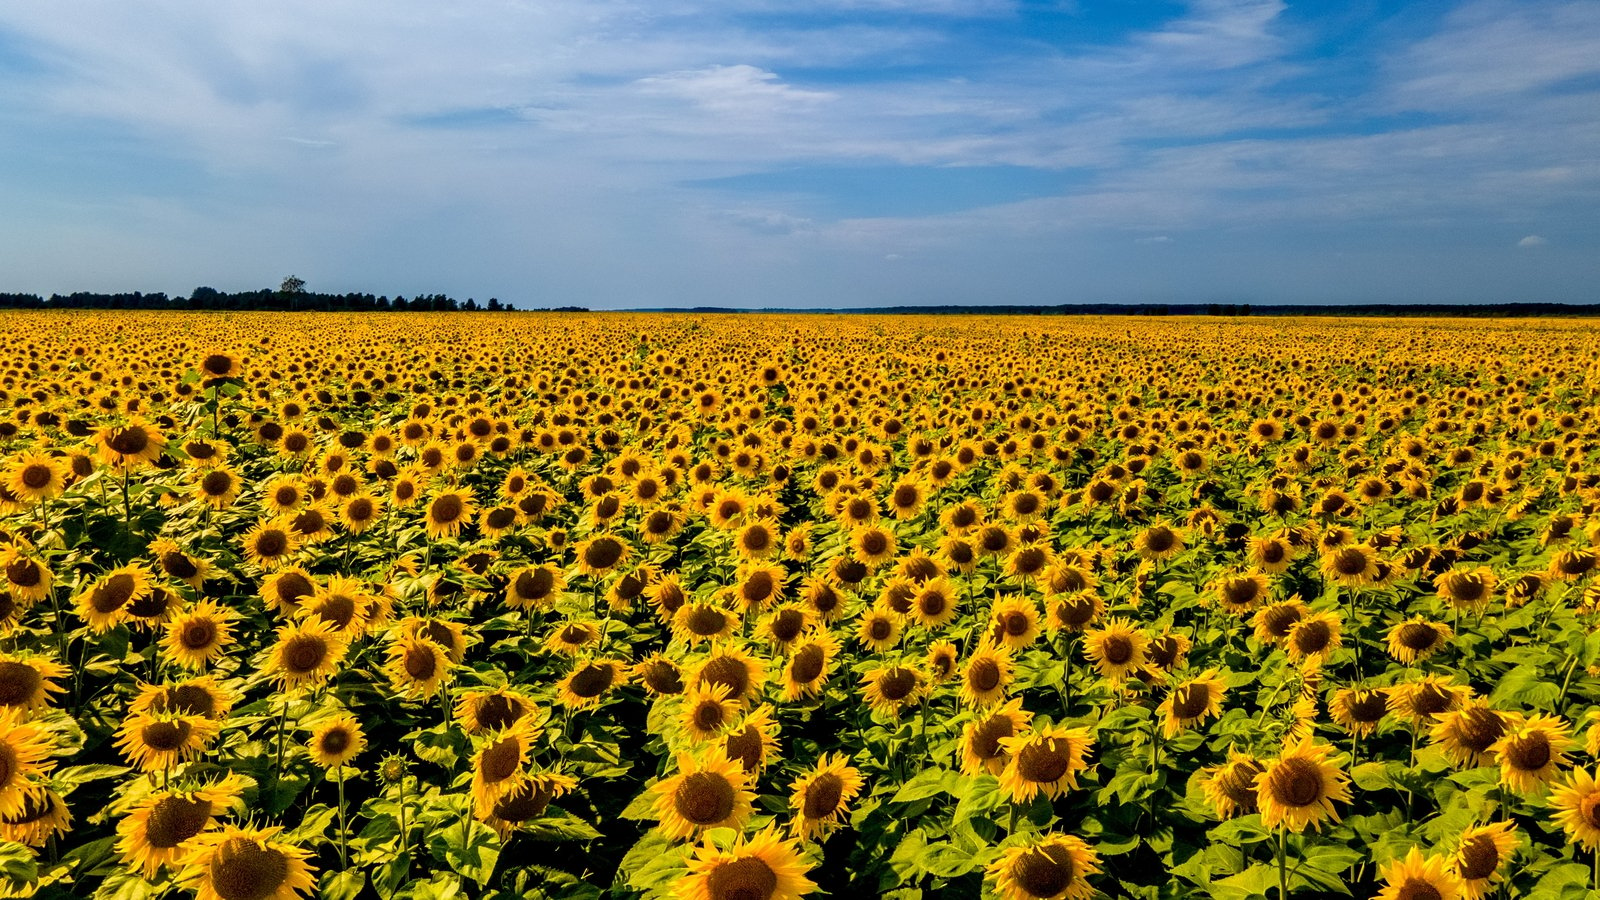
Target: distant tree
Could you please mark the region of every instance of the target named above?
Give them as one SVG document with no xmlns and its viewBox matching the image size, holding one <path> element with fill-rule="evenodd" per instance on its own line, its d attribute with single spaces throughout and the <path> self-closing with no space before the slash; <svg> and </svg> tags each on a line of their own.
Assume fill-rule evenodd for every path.
<svg viewBox="0 0 1600 900">
<path fill-rule="evenodd" d="M 495 312 L 501 311 L 504 307 L 497 298 L 491 297 L 488 302 L 486 307 L 488 311 Z"/>
</svg>

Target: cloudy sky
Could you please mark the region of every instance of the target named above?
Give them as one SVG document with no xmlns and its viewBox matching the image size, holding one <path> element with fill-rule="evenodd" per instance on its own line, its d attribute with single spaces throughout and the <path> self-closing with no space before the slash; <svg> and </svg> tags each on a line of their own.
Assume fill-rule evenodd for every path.
<svg viewBox="0 0 1600 900">
<path fill-rule="evenodd" d="M 255 289 L 296 273 L 312 290 L 497 297 L 527 306 L 836 306 L 923 303 L 1600 301 L 1600 2 L 1279 2 L 1275 0 L 741 0 L 494 0 L 237 0 L 70 0 L 0 4 L 0 291 Z"/>
</svg>

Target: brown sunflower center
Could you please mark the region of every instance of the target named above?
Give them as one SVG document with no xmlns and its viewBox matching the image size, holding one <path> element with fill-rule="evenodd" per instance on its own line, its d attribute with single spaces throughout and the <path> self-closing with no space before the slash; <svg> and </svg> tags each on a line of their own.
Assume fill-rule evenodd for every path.
<svg viewBox="0 0 1600 900">
<path fill-rule="evenodd" d="M 916 674 L 910 669 L 903 667 L 894 667 L 885 672 L 878 681 L 878 687 L 881 694 L 889 701 L 897 702 L 905 699 L 915 690 L 917 681 Z"/>
<path fill-rule="evenodd" d="M 1172 549 L 1176 542 L 1176 534 L 1164 526 L 1159 526 L 1144 532 L 1145 545 L 1149 552 L 1156 553 L 1164 553 Z"/>
<path fill-rule="evenodd" d="M 172 849 L 198 834 L 209 824 L 212 810 L 212 802 L 202 799 L 186 799 L 180 796 L 167 796 L 158 801 L 150 810 L 145 830 L 146 841 L 155 849 Z"/>
<path fill-rule="evenodd" d="M 514 737 L 506 737 L 484 748 L 479 760 L 479 771 L 488 783 L 498 783 L 511 777 L 520 767 L 522 759 L 520 742 Z"/>
<path fill-rule="evenodd" d="M 1402 884 L 1394 895 L 1397 900 L 1442 900 L 1442 895 L 1437 886 L 1423 878 L 1409 878 Z"/>
<path fill-rule="evenodd" d="M 1107 662 L 1113 665 L 1123 665 L 1129 662 L 1134 654 L 1134 644 L 1129 638 L 1119 635 L 1112 635 L 1103 639 L 1101 647 L 1102 655 Z"/>
<path fill-rule="evenodd" d="M 515 584 L 515 588 L 518 595 L 529 600 L 537 600 L 548 596 L 554 586 L 554 579 L 552 571 L 542 568 L 526 569 L 518 575 Z"/>
<path fill-rule="evenodd" d="M 741 587 L 741 596 L 747 603 L 754 604 L 762 603 L 772 596 L 776 586 L 773 577 L 768 571 L 758 570 L 753 572 L 746 578 Z"/>
<path fill-rule="evenodd" d="M 231 838 L 220 846 L 213 857 L 209 868 L 210 882 L 215 893 L 224 900 L 264 900 L 275 895 L 289 877 L 289 860 L 283 853 L 248 838 Z"/>
<path fill-rule="evenodd" d="M 1416 713 L 1426 716 L 1434 716 L 1449 709 L 1453 703 L 1454 699 L 1452 693 L 1432 683 L 1427 683 L 1418 687 L 1414 692 L 1412 698 L 1412 708 Z"/>
<path fill-rule="evenodd" d="M 674 794 L 674 807 L 679 815 L 696 826 L 708 826 L 725 820 L 733 813 L 735 802 L 735 789 L 725 776 L 713 772 L 696 772 L 684 776 Z"/>
<path fill-rule="evenodd" d="M 168 688 L 162 699 L 163 707 L 168 710 L 187 714 L 204 716 L 208 718 L 214 717 L 218 710 L 218 698 L 209 689 L 199 684 L 186 684 Z"/>
<path fill-rule="evenodd" d="M 553 797 L 552 791 L 542 785 L 530 784 L 499 799 L 495 804 L 493 812 L 496 817 L 507 822 L 522 822 L 538 817 L 544 813 Z"/>
<path fill-rule="evenodd" d="M 1254 782 L 1264 769 L 1261 763 L 1252 759 L 1241 760 L 1226 768 L 1216 779 L 1216 785 L 1241 813 L 1246 814 L 1256 811 L 1257 806 L 1257 795 Z"/>
<path fill-rule="evenodd" d="M 328 646 L 323 638 L 313 635 L 300 635 L 291 639 L 284 655 L 286 667 L 292 674 L 300 675 L 312 673 L 322 665 L 328 654 Z"/>
<path fill-rule="evenodd" d="M 1018 611 L 1006 612 L 1002 619 L 1003 627 L 1006 634 L 1013 637 L 1020 637 L 1027 633 L 1031 624 L 1028 615 Z"/>
<path fill-rule="evenodd" d="M 38 585 L 43 581 L 44 570 L 35 561 L 27 559 L 19 559 L 6 566 L 6 577 L 10 583 L 20 588 L 30 588 Z"/>
<path fill-rule="evenodd" d="M 89 600 L 90 605 L 99 613 L 106 614 L 118 610 L 131 600 L 135 591 L 137 584 L 133 576 L 126 573 L 117 573 L 107 578 L 92 590 Z"/>
<path fill-rule="evenodd" d="M 844 781 L 838 774 L 831 772 L 823 772 L 812 779 L 806 786 L 803 801 L 802 813 L 806 818 L 821 819 L 838 811 L 842 799 L 844 788 Z"/>
<path fill-rule="evenodd" d="M 349 749 L 353 742 L 353 736 L 346 728 L 339 726 L 332 729 L 322 735 L 320 742 L 320 748 L 323 753 L 330 756 L 337 756 Z"/>
<path fill-rule="evenodd" d="M 449 524 L 458 520 L 465 509 L 461 499 L 458 495 L 446 493 L 435 499 L 430 508 L 430 518 L 435 522 L 441 524 Z"/>
<path fill-rule="evenodd" d="M 727 737 L 725 744 L 726 755 L 731 759 L 740 762 L 746 772 L 754 772 L 761 763 L 765 754 L 765 747 L 761 731 L 754 726 L 747 724 L 744 729 Z"/>
<path fill-rule="evenodd" d="M 1367 571 L 1369 559 L 1360 549 L 1352 547 L 1341 549 L 1335 553 L 1333 559 L 1333 567 L 1335 571 L 1342 575 L 1349 577 L 1362 575 Z"/>
<path fill-rule="evenodd" d="M 768 864 L 756 857 L 743 857 L 718 864 L 707 876 L 706 891 L 709 900 L 770 900 L 777 891 L 778 878 Z"/>
<path fill-rule="evenodd" d="M 142 743 L 150 749 L 161 752 L 170 752 L 178 750 L 186 746 L 192 730 L 188 722 L 180 720 L 151 723 L 142 728 L 140 734 Z"/>
<path fill-rule="evenodd" d="M 826 651 L 822 646 L 812 643 L 800 648 L 791 659 L 790 668 L 790 677 L 799 684 L 808 684 L 816 680 L 822 674 L 826 661 Z"/>
<path fill-rule="evenodd" d="M 971 751 L 978 757 L 985 760 L 993 759 L 1001 755 L 1003 751 L 1001 740 L 1013 736 L 1015 732 L 1015 726 L 1011 718 L 1001 715 L 995 715 L 980 724 L 971 732 L 968 744 Z"/>
<path fill-rule="evenodd" d="M 1459 852 L 1459 875 L 1464 880 L 1471 881 L 1489 878 L 1498 868 L 1500 861 L 1500 851 L 1492 838 L 1485 834 L 1479 834 L 1464 842 Z"/>
<path fill-rule="evenodd" d="M 1540 731 L 1532 731 L 1513 738 L 1506 747 L 1505 755 L 1515 768 L 1525 771 L 1539 771 L 1551 762 L 1553 750 L 1546 735 Z"/>
<path fill-rule="evenodd" d="M 170 552 L 163 555 L 160 560 L 161 566 L 166 573 L 176 578 L 183 579 L 189 579 L 198 574 L 198 567 L 186 554 L 179 552 Z"/>
<path fill-rule="evenodd" d="M 594 540 L 586 548 L 584 554 L 584 561 L 590 567 L 597 570 L 604 570 L 616 565 L 621 558 L 624 546 L 613 538 L 603 537 Z"/>
<path fill-rule="evenodd" d="M 1396 636 L 1401 645 L 1413 651 L 1421 651 L 1431 649 L 1439 639 L 1439 633 L 1431 624 L 1419 622 L 1409 622 L 1401 626 Z"/>
<path fill-rule="evenodd" d="M 772 618 L 770 628 L 773 637 L 780 642 L 785 643 L 791 642 L 799 636 L 805 624 L 805 615 L 798 610 L 794 609 L 785 609 L 780 611 Z"/>
<path fill-rule="evenodd" d="M 281 530 L 274 528 L 264 530 L 255 537 L 254 548 L 256 554 L 267 559 L 274 559 L 281 556 L 286 552 L 288 545 L 287 535 Z"/>
<path fill-rule="evenodd" d="M 404 666 L 407 676 L 416 681 L 426 681 L 434 677 L 438 668 L 438 659 L 436 654 L 427 646 L 413 645 L 406 650 L 403 660 Z"/>
<path fill-rule="evenodd" d="M 202 478 L 201 485 L 203 492 L 209 496 L 218 497 L 225 495 L 234 486 L 234 477 L 229 473 L 219 469 L 213 469 Z"/>
<path fill-rule="evenodd" d="M 492 694 L 481 699 L 476 706 L 476 719 L 481 730 L 497 730 L 507 727 L 520 719 L 524 711 L 520 703 L 503 694 Z"/>
<path fill-rule="evenodd" d="M 885 617 L 876 617 L 869 623 L 867 632 L 870 638 L 875 641 L 886 641 L 893 635 L 893 622 Z"/>
<path fill-rule="evenodd" d="M 695 726 L 702 731 L 711 731 L 720 728 L 726 721 L 725 709 L 721 703 L 708 699 L 700 702 L 694 713 Z"/>
<path fill-rule="evenodd" d="M 1073 882 L 1074 874 L 1073 862 L 1067 849 L 1056 845 L 1033 847 L 1017 857 L 1010 868 L 1010 878 L 1030 896 L 1038 898 L 1054 897 L 1066 891 Z"/>
<path fill-rule="evenodd" d="M 1327 649 L 1331 642 L 1332 632 L 1328 624 L 1320 620 L 1314 620 L 1298 625 L 1293 634 L 1293 640 L 1297 649 L 1304 654 L 1320 653 Z"/>
<path fill-rule="evenodd" d="M 1001 670 L 997 660 L 986 656 L 975 660 L 970 664 L 967 670 L 967 678 L 969 685 L 977 691 L 986 693 L 994 690 L 999 686 L 1001 679 Z"/>
<path fill-rule="evenodd" d="M 38 693 L 44 680 L 38 670 L 24 663 L 9 661 L 0 661 L 0 705 L 9 706 L 18 706 L 26 704 Z"/>
<path fill-rule="evenodd" d="M 131 456 L 143 453 L 148 447 L 150 443 L 149 435 L 142 428 L 134 427 L 121 427 L 113 430 L 107 441 L 107 446 L 118 454 Z"/>
<path fill-rule="evenodd" d="M 1476 753 L 1485 753 L 1503 735 L 1505 723 L 1503 717 L 1493 710 L 1479 707 L 1465 711 L 1460 717 L 1457 724 L 1457 734 L 1462 745 Z"/>
<path fill-rule="evenodd" d="M 1071 766 L 1071 760 L 1067 753 L 1065 743 L 1059 740 L 1049 739 L 1048 740 L 1029 742 L 1019 753 L 1017 759 L 1017 772 L 1026 781 L 1040 783 L 1049 783 L 1057 781 L 1067 774 Z"/>
<path fill-rule="evenodd" d="M 1387 708 L 1385 695 L 1379 691 L 1366 691 L 1357 693 L 1348 703 L 1348 710 L 1351 720 L 1360 723 L 1374 723 L 1380 721 L 1387 712 Z"/>
<path fill-rule="evenodd" d="M 26 488 L 33 490 L 38 490 L 49 486 L 54 479 L 54 470 L 46 465 L 36 463 L 25 466 L 20 474 L 21 481 Z"/>
<path fill-rule="evenodd" d="M 202 367 L 208 374 L 219 377 L 226 376 L 234 367 L 234 360 L 225 354 L 210 354 L 203 359 Z"/>
<path fill-rule="evenodd" d="M 611 687 L 615 677 L 614 669 L 610 664 L 589 663 L 574 674 L 569 684 L 569 690 L 579 698 L 590 699 L 599 696 Z"/>
<path fill-rule="evenodd" d="M 1302 808 L 1318 803 L 1323 797 L 1325 787 L 1322 772 L 1316 764 L 1308 760 L 1291 757 L 1280 761 L 1274 768 L 1268 780 L 1268 786 L 1275 801 L 1289 807 Z"/>
<path fill-rule="evenodd" d="M 1192 683 L 1174 689 L 1172 711 L 1174 716 L 1181 719 L 1194 719 L 1203 714 L 1209 707 L 1211 700 L 1211 688 L 1209 684 L 1199 683 Z"/>
</svg>

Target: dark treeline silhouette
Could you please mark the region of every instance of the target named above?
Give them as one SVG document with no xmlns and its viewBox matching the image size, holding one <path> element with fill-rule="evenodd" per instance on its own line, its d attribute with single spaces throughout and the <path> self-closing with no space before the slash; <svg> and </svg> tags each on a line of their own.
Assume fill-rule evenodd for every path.
<svg viewBox="0 0 1600 900">
<path fill-rule="evenodd" d="M 164 293 L 114 293 L 75 292 L 70 294 L 53 294 L 48 297 L 26 293 L 0 293 L 0 308 L 19 309 L 79 309 L 273 311 L 512 311 L 516 308 L 493 297 L 483 304 L 470 297 L 464 302 L 442 294 L 420 294 L 412 298 L 379 296 L 368 293 L 329 294 L 304 291 L 263 290 L 228 293 L 200 286 L 189 296 L 170 297 Z"/>
</svg>

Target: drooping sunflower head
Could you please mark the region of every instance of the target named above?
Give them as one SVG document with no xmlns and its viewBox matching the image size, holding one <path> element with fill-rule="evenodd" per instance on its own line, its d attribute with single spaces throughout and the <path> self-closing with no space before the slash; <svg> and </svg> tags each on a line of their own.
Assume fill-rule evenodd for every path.
<svg viewBox="0 0 1600 900">
<path fill-rule="evenodd" d="M 1455 851 L 1448 860 L 1449 869 L 1459 879 L 1463 898 L 1467 900 L 1478 900 L 1493 892 L 1494 886 L 1505 878 L 1509 864 L 1519 845 L 1515 824 L 1509 820 L 1485 825 L 1475 825 L 1464 830 L 1458 840 Z"/>
<path fill-rule="evenodd" d="M 839 651 L 838 642 L 829 632 L 823 631 L 814 633 L 798 642 L 791 650 L 783 669 L 784 686 L 783 693 L 784 699 L 791 700 L 815 696 L 820 692 L 828 677 L 831 664 Z"/>
<path fill-rule="evenodd" d="M 774 825 L 748 838 L 741 835 L 728 850 L 720 850 L 709 844 L 699 847 L 688 862 L 688 869 L 675 886 L 675 895 L 683 900 L 796 900 L 816 887 L 806 876 L 808 868 L 795 845 L 779 836 Z"/>
<path fill-rule="evenodd" d="M 1570 736 L 1570 727 L 1560 718 L 1548 715 L 1537 715 L 1506 724 L 1502 736 L 1489 747 L 1500 765 L 1501 783 L 1524 795 L 1536 793 L 1548 785 L 1567 764 L 1569 753 L 1577 746 Z"/>
<path fill-rule="evenodd" d="M 1163 729 L 1167 737 L 1173 737 L 1186 728 L 1203 723 L 1206 719 L 1220 715 L 1222 701 L 1227 689 L 1216 669 L 1209 669 L 1200 675 L 1173 687 L 1157 711 L 1159 715 L 1164 717 Z"/>
<path fill-rule="evenodd" d="M 530 718 L 539 710 L 533 700 L 521 692 L 510 688 L 466 691 L 459 698 L 454 709 L 454 717 L 470 735 L 477 736 L 509 728 L 526 718 Z"/>
<path fill-rule="evenodd" d="M 673 696 L 682 694 L 685 690 L 684 678 L 681 666 L 671 658 L 661 653 L 655 653 L 634 665 L 632 675 L 652 697 Z"/>
<path fill-rule="evenodd" d="M 592 708 L 599 705 L 615 689 L 626 683 L 628 676 L 628 667 L 619 660 L 606 658 L 576 660 L 570 672 L 558 685 L 559 702 L 570 708 L 577 709 Z"/>
<path fill-rule="evenodd" d="M 177 712 L 151 713 L 133 713 L 126 718 L 118 732 L 117 746 L 129 762 L 144 772 L 162 771 L 196 758 L 218 733 L 219 724 L 203 716 Z"/>
<path fill-rule="evenodd" d="M 1335 692 L 1330 709 L 1334 722 L 1352 734 L 1361 737 L 1374 733 L 1388 711 L 1388 690 L 1382 687 L 1372 688 L 1345 688 Z"/>
<path fill-rule="evenodd" d="M 154 880 L 162 866 L 173 864 L 197 846 L 195 839 L 210 827 L 218 814 L 239 806 L 244 783 L 238 776 L 230 775 L 221 780 L 190 790 L 164 790 L 148 794 L 139 800 L 118 824 L 118 849 L 125 861 L 141 870 L 147 880 Z"/>
<path fill-rule="evenodd" d="M 1024 733 L 1032 714 L 1022 710 L 1022 698 L 1016 698 L 989 712 L 980 715 L 963 727 L 961 770 L 970 776 L 985 772 L 998 776 L 1002 773 L 1011 755 L 1004 741 Z"/>
<path fill-rule="evenodd" d="M 1265 765 L 1252 755 L 1230 751 L 1228 760 L 1224 763 L 1203 770 L 1201 786 L 1206 798 L 1219 817 L 1225 819 L 1238 815 L 1248 815 L 1258 811 L 1256 779 L 1265 769 Z"/>
<path fill-rule="evenodd" d="M 293 900 L 313 890 L 314 881 L 307 851 L 276 839 L 279 828 L 254 829 L 227 824 L 220 829 L 206 832 L 195 838 L 195 847 L 179 860 L 183 868 L 179 881 L 197 892 L 199 900 L 232 900 L 236 898 L 256 898 L 260 900 Z"/>
<path fill-rule="evenodd" d="M 1439 715 L 1432 726 L 1431 739 L 1440 746 L 1451 761 L 1458 766 L 1473 768 L 1492 764 L 1495 760 L 1492 748 L 1501 738 L 1510 722 L 1507 716 L 1491 708 L 1487 700 L 1476 699 L 1465 702 L 1457 708 Z"/>
<path fill-rule="evenodd" d="M 1447 624 L 1431 621 L 1420 616 L 1415 616 L 1394 626 L 1389 632 L 1387 638 L 1387 648 L 1390 655 L 1402 664 L 1413 665 L 1446 647 L 1454 636 L 1453 630 Z"/>
<path fill-rule="evenodd" d="M 1085 842 L 1073 835 L 1056 833 L 1029 837 L 1026 843 L 1008 848 L 988 867 L 988 876 L 994 880 L 996 896 L 1004 900 L 1079 900 L 1093 896 L 1095 891 L 1088 878 L 1100 872 L 1098 854 Z"/>
</svg>

